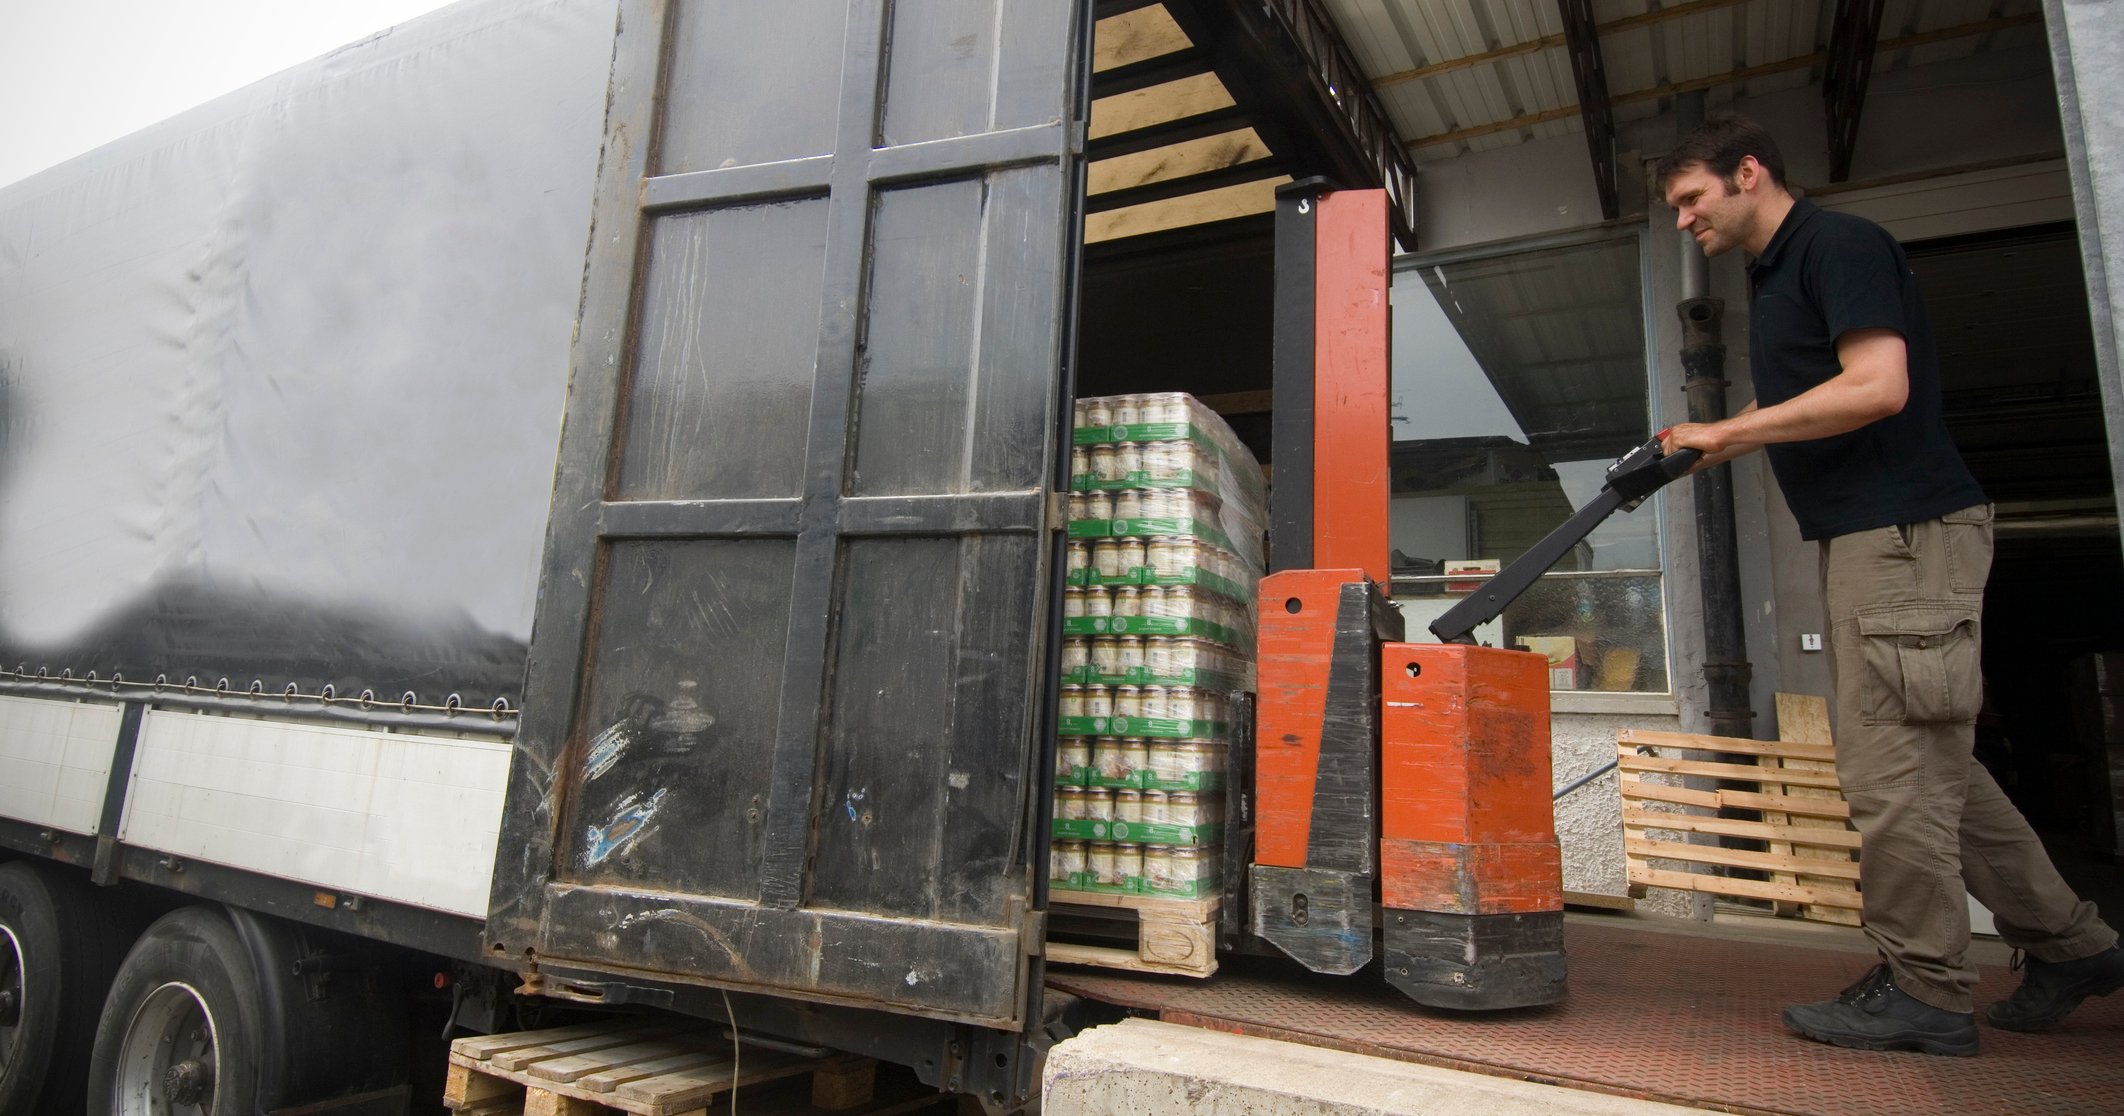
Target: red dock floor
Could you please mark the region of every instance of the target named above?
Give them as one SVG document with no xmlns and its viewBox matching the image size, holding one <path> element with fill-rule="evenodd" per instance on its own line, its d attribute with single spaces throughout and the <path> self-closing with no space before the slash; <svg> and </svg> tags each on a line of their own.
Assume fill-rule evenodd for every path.
<svg viewBox="0 0 2124 1116">
<path fill-rule="evenodd" d="M 2051 1033 L 2027 1035 L 1995 1030 L 1980 1020 L 1983 1006 L 2008 996 L 2020 977 L 2003 965 L 1985 966 L 1977 996 L 1983 1052 L 1967 1059 L 1844 1050 L 1806 1041 L 1784 1030 L 1778 1012 L 1790 1002 L 1830 998 L 1874 963 L 1855 932 L 1829 931 L 1827 948 L 1802 943 L 1809 935 L 1755 936 L 1677 931 L 1654 918 L 1571 918 L 1566 928 L 1570 999 L 1557 1007 L 1487 1015 L 1461 1015 L 1423 1008 L 1381 983 L 1376 968 L 1345 978 L 1325 978 L 1272 959 L 1239 958 L 1206 982 L 1056 967 L 1048 973 L 1051 987 L 1175 1022 L 1435 1065 L 1735 1113 L 1820 1114 L 2124 1114 L 2124 994 L 2089 1001 Z"/>
</svg>

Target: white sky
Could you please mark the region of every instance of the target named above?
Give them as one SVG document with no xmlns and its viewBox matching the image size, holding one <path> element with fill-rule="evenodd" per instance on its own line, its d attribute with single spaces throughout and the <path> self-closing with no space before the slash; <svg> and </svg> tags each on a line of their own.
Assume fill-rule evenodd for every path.
<svg viewBox="0 0 2124 1116">
<path fill-rule="evenodd" d="M 0 187 L 206 101 L 447 4 L 450 0 L 0 0 Z"/>
</svg>

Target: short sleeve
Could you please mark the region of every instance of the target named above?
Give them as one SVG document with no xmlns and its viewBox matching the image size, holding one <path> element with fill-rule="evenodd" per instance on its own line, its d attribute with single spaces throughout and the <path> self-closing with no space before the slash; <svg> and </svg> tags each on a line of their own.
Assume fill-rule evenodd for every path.
<svg viewBox="0 0 2124 1116">
<path fill-rule="evenodd" d="M 1886 327 L 1908 338 L 1909 324 L 1905 296 L 1907 278 L 1902 253 L 1886 232 L 1868 224 L 1837 222 L 1832 235 L 1821 237 L 1816 246 L 1820 253 L 1817 266 L 1818 296 L 1831 342 L 1854 329 Z"/>
</svg>

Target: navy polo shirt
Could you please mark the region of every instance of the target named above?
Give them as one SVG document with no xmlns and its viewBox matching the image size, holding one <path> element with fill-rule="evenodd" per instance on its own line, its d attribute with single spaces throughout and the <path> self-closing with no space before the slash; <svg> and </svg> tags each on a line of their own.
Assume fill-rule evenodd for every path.
<svg viewBox="0 0 2124 1116">
<path fill-rule="evenodd" d="M 1901 245 L 1880 226 L 1857 216 L 1825 212 L 1807 199 L 1798 199 L 1751 270 L 1750 367 L 1758 403 L 1765 408 L 1791 399 L 1841 373 L 1835 339 L 1856 328 L 1889 328 L 1906 341 L 1909 395 L 1902 411 L 1845 434 L 1815 440 L 1766 446 L 1771 466 L 1805 540 L 1823 539 L 1896 524 L 1919 522 L 1985 502 L 1985 495 L 1965 465 L 1942 420 L 1939 363 L 1924 305 Z"/>
</svg>

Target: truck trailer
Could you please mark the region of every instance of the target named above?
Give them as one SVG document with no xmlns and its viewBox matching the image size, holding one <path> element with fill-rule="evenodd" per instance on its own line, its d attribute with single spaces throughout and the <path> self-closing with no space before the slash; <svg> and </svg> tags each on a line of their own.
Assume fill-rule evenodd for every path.
<svg viewBox="0 0 2124 1116">
<path fill-rule="evenodd" d="M 1237 741 L 1204 950 L 1273 949 L 1319 972 L 1352 973 L 1383 957 L 1385 978 L 1422 1003 L 1472 1010 L 1553 1002 L 1564 994 L 1560 869 L 1548 798 L 1547 690 L 1541 657 L 1464 643 L 1407 644 L 1387 594 L 1387 258 L 1414 238 L 1413 175 L 1320 15 L 1305 1 L 743 3 L 738 0 L 463 0 L 0 191 L 0 946 L 0 1112 L 404 1112 L 443 1061 L 433 1034 L 492 1035 L 580 1017 L 693 1021 L 787 1049 L 872 1056 L 1003 1111 L 1033 1095 L 1042 1052 L 1081 1021 L 1083 1004 L 1042 990 L 1052 916 L 1072 903 L 1050 873 L 1063 708 L 1065 606 L 1086 524 L 1128 535 L 1127 516 L 1074 517 L 1072 446 L 1130 442 L 1125 423 L 1082 421 L 1084 395 L 1268 391 L 1232 437 L 1273 464 L 1259 605 L 1258 678 L 1221 694 Z M 1185 312 L 1191 276 L 1235 268 L 1248 302 Z M 1641 458 L 1622 464 L 1603 515 L 1678 471 Z"/>
</svg>

